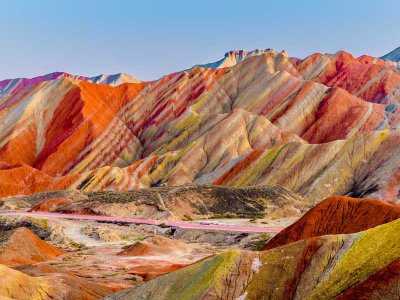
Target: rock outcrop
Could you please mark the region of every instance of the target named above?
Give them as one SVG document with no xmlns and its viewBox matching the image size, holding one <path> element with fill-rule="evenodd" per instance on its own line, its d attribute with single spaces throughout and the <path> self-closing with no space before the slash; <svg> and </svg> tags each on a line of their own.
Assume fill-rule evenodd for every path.
<svg viewBox="0 0 400 300">
<path fill-rule="evenodd" d="M 312 205 L 294 193 L 279 186 L 235 188 L 200 185 L 185 185 L 176 187 L 154 187 L 122 192 L 101 191 L 97 192 L 59 191 L 41 193 L 28 196 L 10 197 L 2 200 L 4 205 L 9 202 L 15 203 L 20 202 L 29 207 L 31 211 L 45 211 L 71 213 L 78 213 L 104 215 L 120 217 L 135 217 L 165 220 L 170 219 L 199 219 L 217 216 L 231 216 L 245 218 L 262 218 L 297 217 Z"/>
</svg>

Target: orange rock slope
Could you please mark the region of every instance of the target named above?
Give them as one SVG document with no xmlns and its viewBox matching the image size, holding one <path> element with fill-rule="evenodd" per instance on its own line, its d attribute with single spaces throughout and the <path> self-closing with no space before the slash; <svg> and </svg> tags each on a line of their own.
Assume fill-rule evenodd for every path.
<svg viewBox="0 0 400 300">
<path fill-rule="evenodd" d="M 65 253 L 63 251 L 42 240 L 31 231 L 23 226 L 12 230 L 0 232 L 0 299 L 80 299 L 91 300 L 98 299 L 114 291 L 110 288 L 71 274 L 61 269 L 39 264 L 52 259 Z M 26 270 L 22 272 L 12 268 Z M 39 273 L 33 276 L 29 273 Z"/>
<path fill-rule="evenodd" d="M 63 251 L 42 240 L 31 231 L 25 227 L 21 227 L 13 230 L 0 232 L 0 264 L 2 264 L 13 267 L 21 265 L 25 265 L 48 260 L 64 253 Z"/>
<path fill-rule="evenodd" d="M 71 76 L 46 76 L 26 81 L 11 91 L 4 92 L 10 82 L 0 82 L 3 92 L 0 96 L 0 196 L 20 195 L 59 189 L 75 189 L 87 191 L 108 190 L 123 191 L 136 188 L 163 185 L 179 185 L 188 183 L 239 186 L 279 184 L 314 202 L 334 194 L 362 197 L 366 196 L 396 201 L 400 185 L 398 168 L 400 135 L 398 128 L 400 121 L 398 110 L 400 74 L 394 65 L 381 59 L 365 56 L 356 59 L 344 51 L 333 54 L 314 54 L 302 60 L 269 50 L 249 53 L 229 53 L 229 62 L 201 67 L 171 74 L 150 82 L 126 83 L 116 86 L 92 83 L 88 79 Z"/>
</svg>

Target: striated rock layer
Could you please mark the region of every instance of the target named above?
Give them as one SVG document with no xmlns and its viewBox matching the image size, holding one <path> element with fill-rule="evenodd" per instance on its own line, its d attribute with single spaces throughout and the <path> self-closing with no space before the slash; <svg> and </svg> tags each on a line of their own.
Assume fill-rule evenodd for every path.
<svg viewBox="0 0 400 300">
<path fill-rule="evenodd" d="M 289 57 L 286 53 L 269 50 L 246 53 L 238 50 L 227 55 L 232 61 L 226 66 L 221 65 L 205 68 L 197 66 L 189 70 L 171 74 L 150 82 L 128 83 L 110 86 L 117 79 L 99 77 L 98 81 L 56 73 L 30 80 L 23 80 L 9 86 L 10 82 L 2 82 L 3 90 L 9 91 L 0 95 L 0 196 L 23 195 L 52 190 L 71 189 L 86 191 L 112 190 L 121 191 L 163 185 L 174 186 L 193 183 L 240 187 L 254 185 L 280 185 L 315 203 L 333 194 L 377 198 L 396 202 L 399 189 L 399 129 L 400 74 L 393 64 L 382 59 L 365 56 L 355 58 L 350 54 L 342 51 L 335 54 L 314 54 L 304 59 Z M 89 81 L 111 84 L 96 84 Z"/>
</svg>

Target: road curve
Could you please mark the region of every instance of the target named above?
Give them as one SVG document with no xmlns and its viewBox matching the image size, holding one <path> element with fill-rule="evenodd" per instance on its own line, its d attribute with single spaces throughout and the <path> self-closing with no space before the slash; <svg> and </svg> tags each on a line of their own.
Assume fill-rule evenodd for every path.
<svg viewBox="0 0 400 300">
<path fill-rule="evenodd" d="M 280 232 L 283 228 L 273 227 L 242 226 L 229 225 L 203 224 L 179 221 L 162 221 L 150 219 L 129 218 L 123 217 L 116 217 L 93 215 L 69 214 L 56 213 L 44 212 L 17 212 L 0 212 L 3 214 L 14 214 L 24 216 L 28 216 L 51 217 L 69 219 L 89 220 L 98 221 L 118 222 L 139 224 L 158 225 L 162 225 L 187 229 L 214 230 L 240 232 L 267 233 L 276 233 Z"/>
</svg>

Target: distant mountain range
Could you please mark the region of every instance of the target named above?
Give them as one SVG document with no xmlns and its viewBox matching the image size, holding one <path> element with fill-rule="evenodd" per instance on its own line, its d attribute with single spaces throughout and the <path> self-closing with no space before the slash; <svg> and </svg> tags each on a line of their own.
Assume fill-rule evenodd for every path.
<svg viewBox="0 0 400 300">
<path fill-rule="evenodd" d="M 381 57 L 383 59 L 393 61 L 398 63 L 400 60 L 400 47 L 397 48 L 389 53 Z"/>
<path fill-rule="evenodd" d="M 41 82 L 46 81 L 53 80 L 61 78 L 71 78 L 84 81 L 100 84 L 106 84 L 111 86 L 115 86 L 124 83 L 136 83 L 141 82 L 139 79 L 129 74 L 123 73 L 116 74 L 110 75 L 104 74 L 93 77 L 88 77 L 77 75 L 72 75 L 68 73 L 62 72 L 56 72 L 32 78 L 24 78 L 8 79 L 0 81 L 0 97 L 12 94 L 14 90 L 25 89 L 33 86 Z"/>
</svg>

